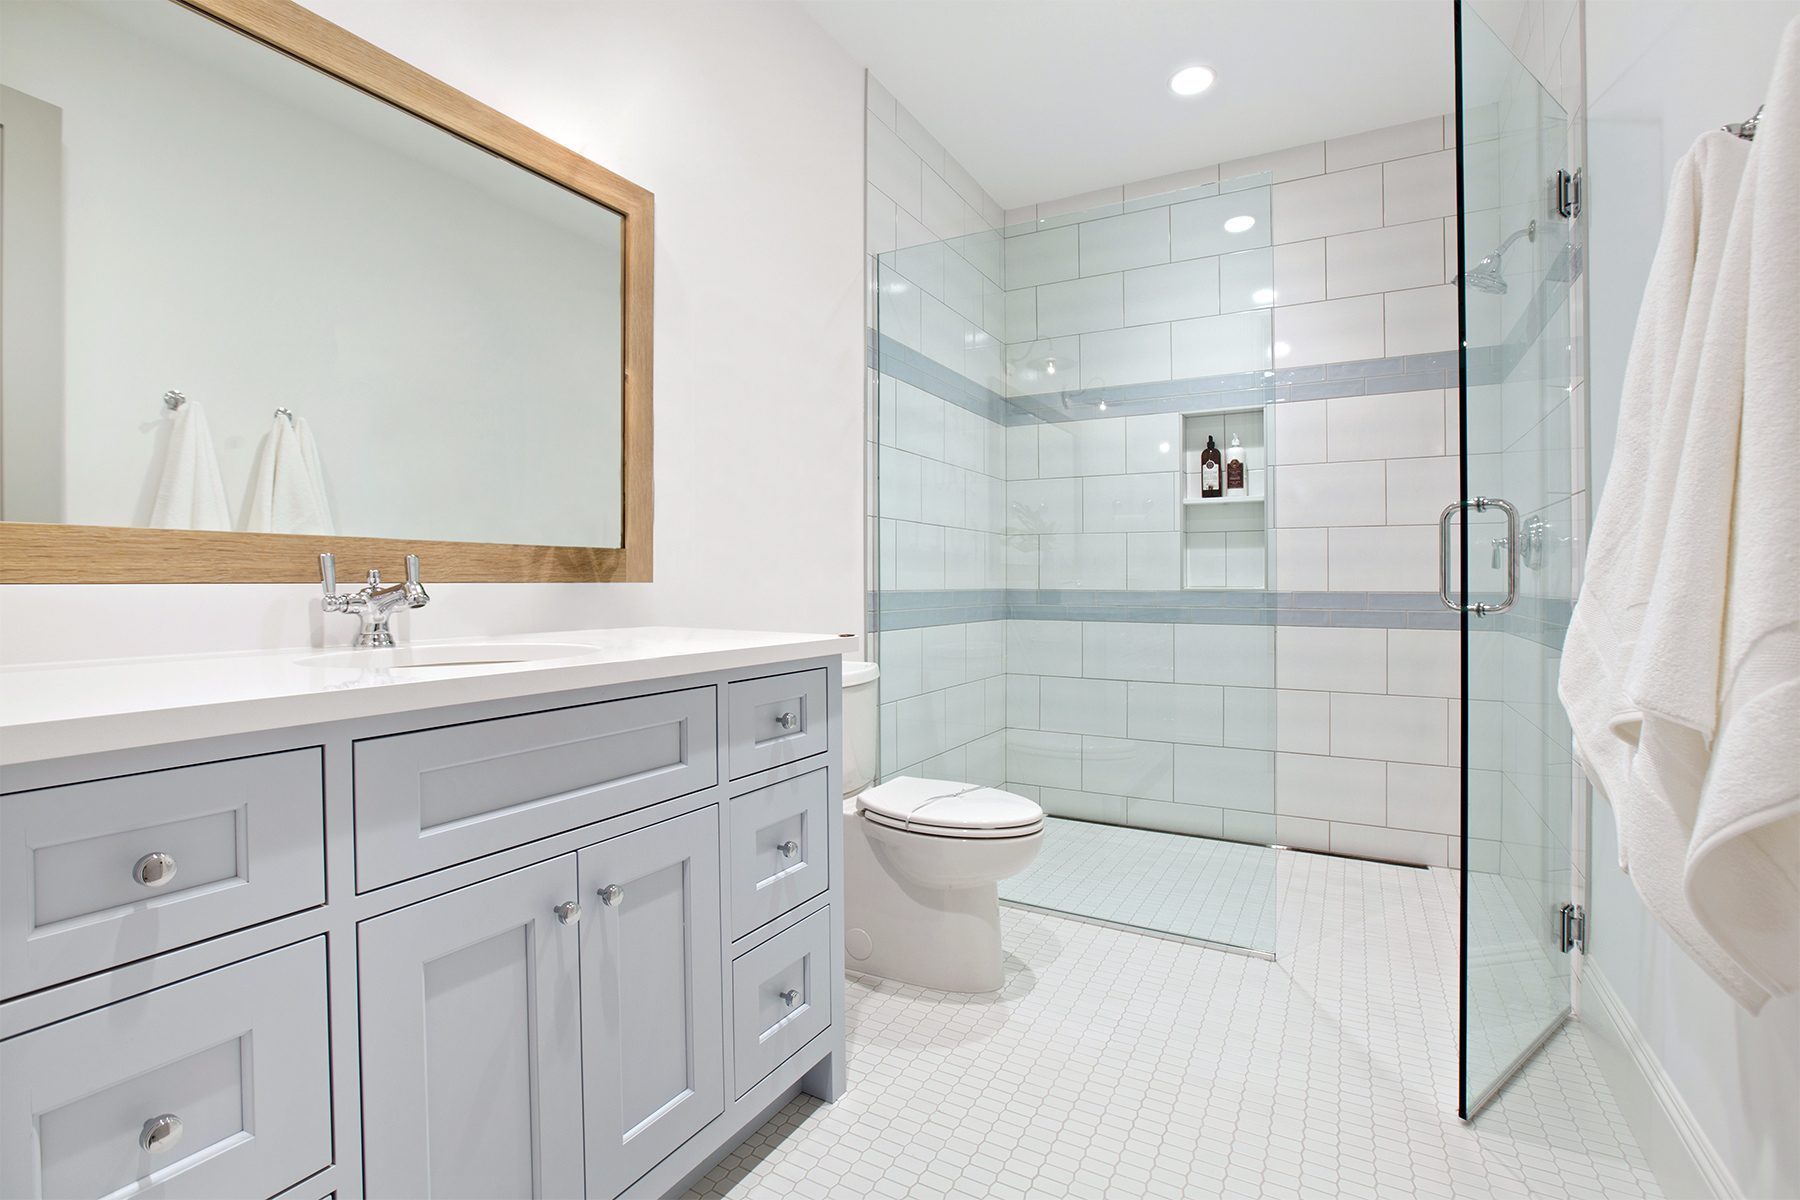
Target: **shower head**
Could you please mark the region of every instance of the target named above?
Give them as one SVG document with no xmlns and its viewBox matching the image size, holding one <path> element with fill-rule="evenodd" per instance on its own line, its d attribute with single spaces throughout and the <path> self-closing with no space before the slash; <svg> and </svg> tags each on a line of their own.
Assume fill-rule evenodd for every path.
<svg viewBox="0 0 1800 1200">
<path fill-rule="evenodd" d="M 1521 236 L 1535 242 L 1536 224 L 1534 219 L 1526 227 L 1511 234 L 1493 251 L 1458 277 L 1457 281 L 1475 289 L 1490 294 L 1504 294 L 1509 290 L 1502 271 L 1504 254 Z"/>
</svg>

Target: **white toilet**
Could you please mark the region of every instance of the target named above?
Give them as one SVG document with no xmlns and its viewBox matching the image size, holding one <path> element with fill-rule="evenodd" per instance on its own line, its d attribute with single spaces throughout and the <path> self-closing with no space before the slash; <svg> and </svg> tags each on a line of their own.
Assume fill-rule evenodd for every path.
<svg viewBox="0 0 1800 1200">
<path fill-rule="evenodd" d="M 843 675 L 846 964 L 850 970 L 944 991 L 988 993 L 1003 986 L 997 882 L 1024 870 L 1038 855 L 1043 835 L 1043 812 L 1036 803 L 1005 791 L 958 782 L 899 777 L 872 788 L 878 761 L 878 665 L 845 661 Z"/>
</svg>

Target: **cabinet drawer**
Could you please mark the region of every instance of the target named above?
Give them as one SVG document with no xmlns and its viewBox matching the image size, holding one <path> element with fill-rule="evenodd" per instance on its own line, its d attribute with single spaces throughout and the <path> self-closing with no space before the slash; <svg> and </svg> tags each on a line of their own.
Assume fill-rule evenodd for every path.
<svg viewBox="0 0 1800 1200">
<path fill-rule="evenodd" d="M 358 741 L 354 749 L 357 889 L 365 891 L 707 788 L 717 783 L 715 689 L 703 687 Z"/>
<path fill-rule="evenodd" d="M 324 903 L 322 750 L 309 748 L 16 793 L 0 798 L 0 992 L 8 997 Z M 155 882 L 154 865 L 139 866 L 154 854 L 171 867 Z"/>
<path fill-rule="evenodd" d="M 832 1023 L 830 973 L 830 910 L 825 908 L 738 958 L 733 965 L 733 1006 L 735 1095 L 740 1097 Z"/>
<path fill-rule="evenodd" d="M 829 746 L 829 721 L 827 700 L 828 672 L 824 668 L 728 683 L 730 777 L 734 779 L 823 752 Z"/>
<path fill-rule="evenodd" d="M 91 1197 L 130 1194 L 155 1186 L 158 1197 L 269 1197 L 330 1164 L 332 1158 L 324 940 L 319 938 L 197 976 L 0 1043 L 0 1193 L 8 1197 Z M 144 1148 L 158 1119 L 164 1119 L 165 1140 L 153 1149 Z"/>
<path fill-rule="evenodd" d="M 829 882 L 827 821 L 829 773 L 822 769 L 731 799 L 727 805 L 727 850 L 732 938 L 740 937 L 824 891 Z"/>
</svg>

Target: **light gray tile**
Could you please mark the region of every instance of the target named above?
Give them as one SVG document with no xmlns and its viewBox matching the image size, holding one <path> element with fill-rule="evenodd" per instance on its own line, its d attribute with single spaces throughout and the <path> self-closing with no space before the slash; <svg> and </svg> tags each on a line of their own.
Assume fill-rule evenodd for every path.
<svg viewBox="0 0 1800 1200">
<path fill-rule="evenodd" d="M 1307 240 L 1381 226 L 1383 218 L 1381 166 L 1373 166 L 1337 174 L 1317 176 L 1275 185 L 1272 190 L 1271 209 L 1274 242 L 1282 243 Z"/>
<path fill-rule="evenodd" d="M 1127 684 L 1119 681 L 1047 677 L 1042 680 L 1040 696 L 1040 729 L 1058 732 L 1089 734 L 1110 737 L 1125 737 L 1127 733 Z"/>
<path fill-rule="evenodd" d="M 1272 341 L 1270 310 L 1252 310 L 1243 312 L 1176 322 L 1170 326 L 1172 378 L 1182 379 L 1271 369 Z"/>
<path fill-rule="evenodd" d="M 1171 258 L 1177 260 L 1225 254 L 1270 244 L 1270 190 L 1264 187 L 1176 204 L 1170 209 L 1171 231 Z M 1252 224 L 1239 228 L 1246 217 Z"/>
<path fill-rule="evenodd" d="M 1008 622 L 1007 637 L 1007 662 L 1009 673 L 1034 675 L 1082 676 L 1082 624 L 1077 622 L 1013 620 Z"/>
<path fill-rule="evenodd" d="M 1192 259 L 1125 272 L 1123 280 L 1124 321 L 1130 326 L 1216 315 L 1219 310 L 1218 257 Z"/>
<path fill-rule="evenodd" d="M 1129 737 L 1145 740 L 1214 745 L 1222 744 L 1225 717 L 1223 690 L 1217 686 L 1164 683 L 1134 682 L 1129 684 Z"/>
<path fill-rule="evenodd" d="M 1174 676 L 1173 627 L 1166 623 L 1082 622 L 1081 626 L 1083 647 L 1083 675 L 1093 678 L 1172 682 Z"/>
<path fill-rule="evenodd" d="M 1005 281 L 1010 290 L 1075 278 L 1079 273 L 1078 232 L 1073 226 L 1043 230 L 1005 239 Z"/>
<path fill-rule="evenodd" d="M 1280 467 L 1274 472 L 1274 494 L 1276 521 L 1280 527 L 1317 527 L 1347 525 L 1383 525 L 1386 521 L 1385 463 L 1377 461 L 1358 462 L 1296 464 Z"/>
<path fill-rule="evenodd" d="M 1168 262 L 1170 257 L 1170 224 L 1168 207 L 1157 207 L 1086 222 L 1078 225 L 1081 275 L 1088 276 L 1116 272 Z"/>
<path fill-rule="evenodd" d="M 1331 703 L 1332 750 L 1334 755 L 1425 764 L 1447 765 L 1448 700 L 1437 698 L 1334 694 Z"/>
<path fill-rule="evenodd" d="M 1277 682 L 1281 688 L 1348 693 L 1382 693 L 1386 691 L 1386 630 L 1342 627 L 1280 626 L 1276 631 Z"/>
<path fill-rule="evenodd" d="M 1082 785 L 1084 790 L 1122 796 L 1166 800 L 1173 799 L 1173 747 L 1165 743 L 1087 736 L 1082 739 Z"/>
<path fill-rule="evenodd" d="M 1454 215 L 1456 206 L 1454 150 L 1445 150 L 1384 163 L 1384 219 L 1389 225 Z"/>
<path fill-rule="evenodd" d="M 1329 299 L 1442 284 L 1444 251 L 1442 221 L 1434 219 L 1333 236 L 1326 239 L 1326 286 Z"/>
<path fill-rule="evenodd" d="M 1081 335 L 1080 358 L 1080 383 L 1084 389 L 1168 380 L 1170 376 L 1170 333 L 1167 325 L 1147 325 Z"/>
<path fill-rule="evenodd" d="M 1382 299 L 1379 295 L 1354 297 L 1302 305 L 1279 307 L 1274 310 L 1274 354 L 1277 367 L 1292 367 L 1382 357 L 1384 350 L 1384 325 Z"/>
<path fill-rule="evenodd" d="M 1084 481 L 1082 528 L 1089 532 L 1150 532 L 1173 531 L 1179 527 L 1176 475 L 1171 472 L 1087 477 Z"/>
<path fill-rule="evenodd" d="M 1274 813 L 1276 807 L 1274 785 L 1274 756 L 1270 751 L 1214 746 L 1180 745 L 1175 747 L 1176 789 L 1174 798 L 1183 802 L 1209 805 L 1230 810 Z"/>
<path fill-rule="evenodd" d="M 1174 628 L 1175 681 L 1256 687 L 1274 687 L 1275 663 L 1274 629 L 1264 626 L 1182 624 Z"/>
<path fill-rule="evenodd" d="M 1123 323 L 1122 280 L 1117 273 L 1044 285 L 1036 289 L 1036 326 L 1039 337 L 1050 337 L 1119 328 Z"/>
</svg>

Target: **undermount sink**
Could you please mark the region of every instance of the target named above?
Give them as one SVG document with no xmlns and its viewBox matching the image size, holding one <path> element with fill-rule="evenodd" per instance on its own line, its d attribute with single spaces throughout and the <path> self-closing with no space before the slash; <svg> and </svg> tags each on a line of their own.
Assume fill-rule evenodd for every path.
<svg viewBox="0 0 1800 1200">
<path fill-rule="evenodd" d="M 393 670 L 398 671 L 508 665 L 594 655 L 597 651 L 593 646 L 558 643 L 510 643 L 502 642 L 404 646 L 387 649 L 358 649 L 314 654 L 298 660 L 303 665 L 312 667 Z"/>
</svg>

